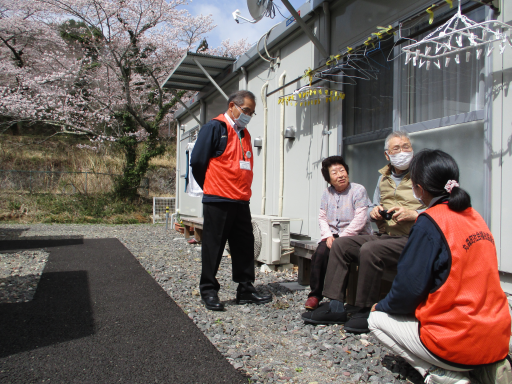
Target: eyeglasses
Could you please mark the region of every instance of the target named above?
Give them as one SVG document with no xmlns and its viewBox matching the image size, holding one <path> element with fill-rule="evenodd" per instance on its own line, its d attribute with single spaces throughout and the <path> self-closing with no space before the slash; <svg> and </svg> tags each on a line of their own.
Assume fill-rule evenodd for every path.
<svg viewBox="0 0 512 384">
<path fill-rule="evenodd" d="M 251 116 L 256 116 L 256 112 L 251 112 L 251 110 L 250 109 L 245 107 L 243 108 L 236 104 L 235 105 L 240 109 L 241 109 L 242 112 L 247 115 L 253 117 Z"/>
<path fill-rule="evenodd" d="M 401 146 L 396 146 L 392 148 L 388 148 L 387 150 L 388 154 L 396 154 L 400 152 L 411 152 L 412 150 L 412 146 L 409 144 L 405 144 Z"/>
</svg>

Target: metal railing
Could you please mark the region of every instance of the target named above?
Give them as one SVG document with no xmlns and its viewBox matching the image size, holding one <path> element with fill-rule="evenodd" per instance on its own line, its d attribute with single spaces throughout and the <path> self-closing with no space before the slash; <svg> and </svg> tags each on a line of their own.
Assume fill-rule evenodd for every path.
<svg viewBox="0 0 512 384">
<path fill-rule="evenodd" d="M 4 170 L 0 169 L 0 190 L 4 192 L 33 193 L 76 194 L 74 193 L 87 194 L 107 193 L 112 191 L 115 183 L 115 178 L 121 175 L 114 174 L 86 172 L 46 171 L 12 170 Z M 149 179 L 144 177 L 138 192 L 147 196 L 149 193 Z"/>
</svg>

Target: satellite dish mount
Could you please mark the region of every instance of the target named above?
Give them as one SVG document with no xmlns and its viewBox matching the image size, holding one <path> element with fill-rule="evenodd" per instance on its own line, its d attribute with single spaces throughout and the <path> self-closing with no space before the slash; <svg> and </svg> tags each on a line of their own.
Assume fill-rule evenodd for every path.
<svg viewBox="0 0 512 384">
<path fill-rule="evenodd" d="M 241 12 L 237 9 L 232 15 L 236 22 L 239 23 L 239 19 L 245 20 L 250 23 L 256 23 L 261 20 L 265 16 L 271 14 L 274 6 L 273 0 L 247 0 L 247 4 L 249 12 L 253 20 L 248 19 L 242 16 L 241 17 Z"/>
<path fill-rule="evenodd" d="M 250 23 L 255 23 L 262 19 L 265 15 L 273 18 L 275 4 L 274 4 L 273 0 L 247 0 L 247 5 L 250 13 L 253 18 L 253 21 L 241 16 L 241 12 L 238 9 L 232 14 L 236 22 L 239 23 L 239 19 L 242 19 Z M 324 48 L 322 44 L 308 27 L 301 17 L 293 7 L 288 0 L 282 0 L 283 5 L 286 7 L 300 27 L 318 49 L 321 55 L 325 58 L 329 57 L 328 51 Z"/>
</svg>

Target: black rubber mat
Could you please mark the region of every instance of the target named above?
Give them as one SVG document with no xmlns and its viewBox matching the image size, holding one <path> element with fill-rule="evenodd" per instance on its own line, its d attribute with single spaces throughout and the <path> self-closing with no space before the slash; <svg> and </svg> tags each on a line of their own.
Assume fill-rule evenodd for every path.
<svg viewBox="0 0 512 384">
<path fill-rule="evenodd" d="M 11 304 L 0 304 L 0 383 L 241 383 L 247 383 L 247 379 L 230 365 L 188 317 L 143 268 L 129 251 L 116 239 L 83 240 L 78 238 L 68 242 L 60 240 L 0 241 L 0 251 L 41 248 L 46 248 L 50 255 L 33 300 L 27 303 Z"/>
</svg>

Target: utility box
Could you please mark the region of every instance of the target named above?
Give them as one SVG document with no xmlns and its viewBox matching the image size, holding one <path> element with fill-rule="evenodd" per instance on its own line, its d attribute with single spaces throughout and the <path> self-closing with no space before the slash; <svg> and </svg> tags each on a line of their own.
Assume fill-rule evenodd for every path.
<svg viewBox="0 0 512 384">
<path fill-rule="evenodd" d="M 290 254 L 294 251 L 290 246 L 290 219 L 283 217 L 260 215 L 252 215 L 252 220 L 254 224 L 253 230 L 255 237 L 255 251 L 261 243 L 260 253 L 255 255 L 255 259 L 260 262 L 267 264 L 288 264 L 290 261 Z"/>
</svg>

